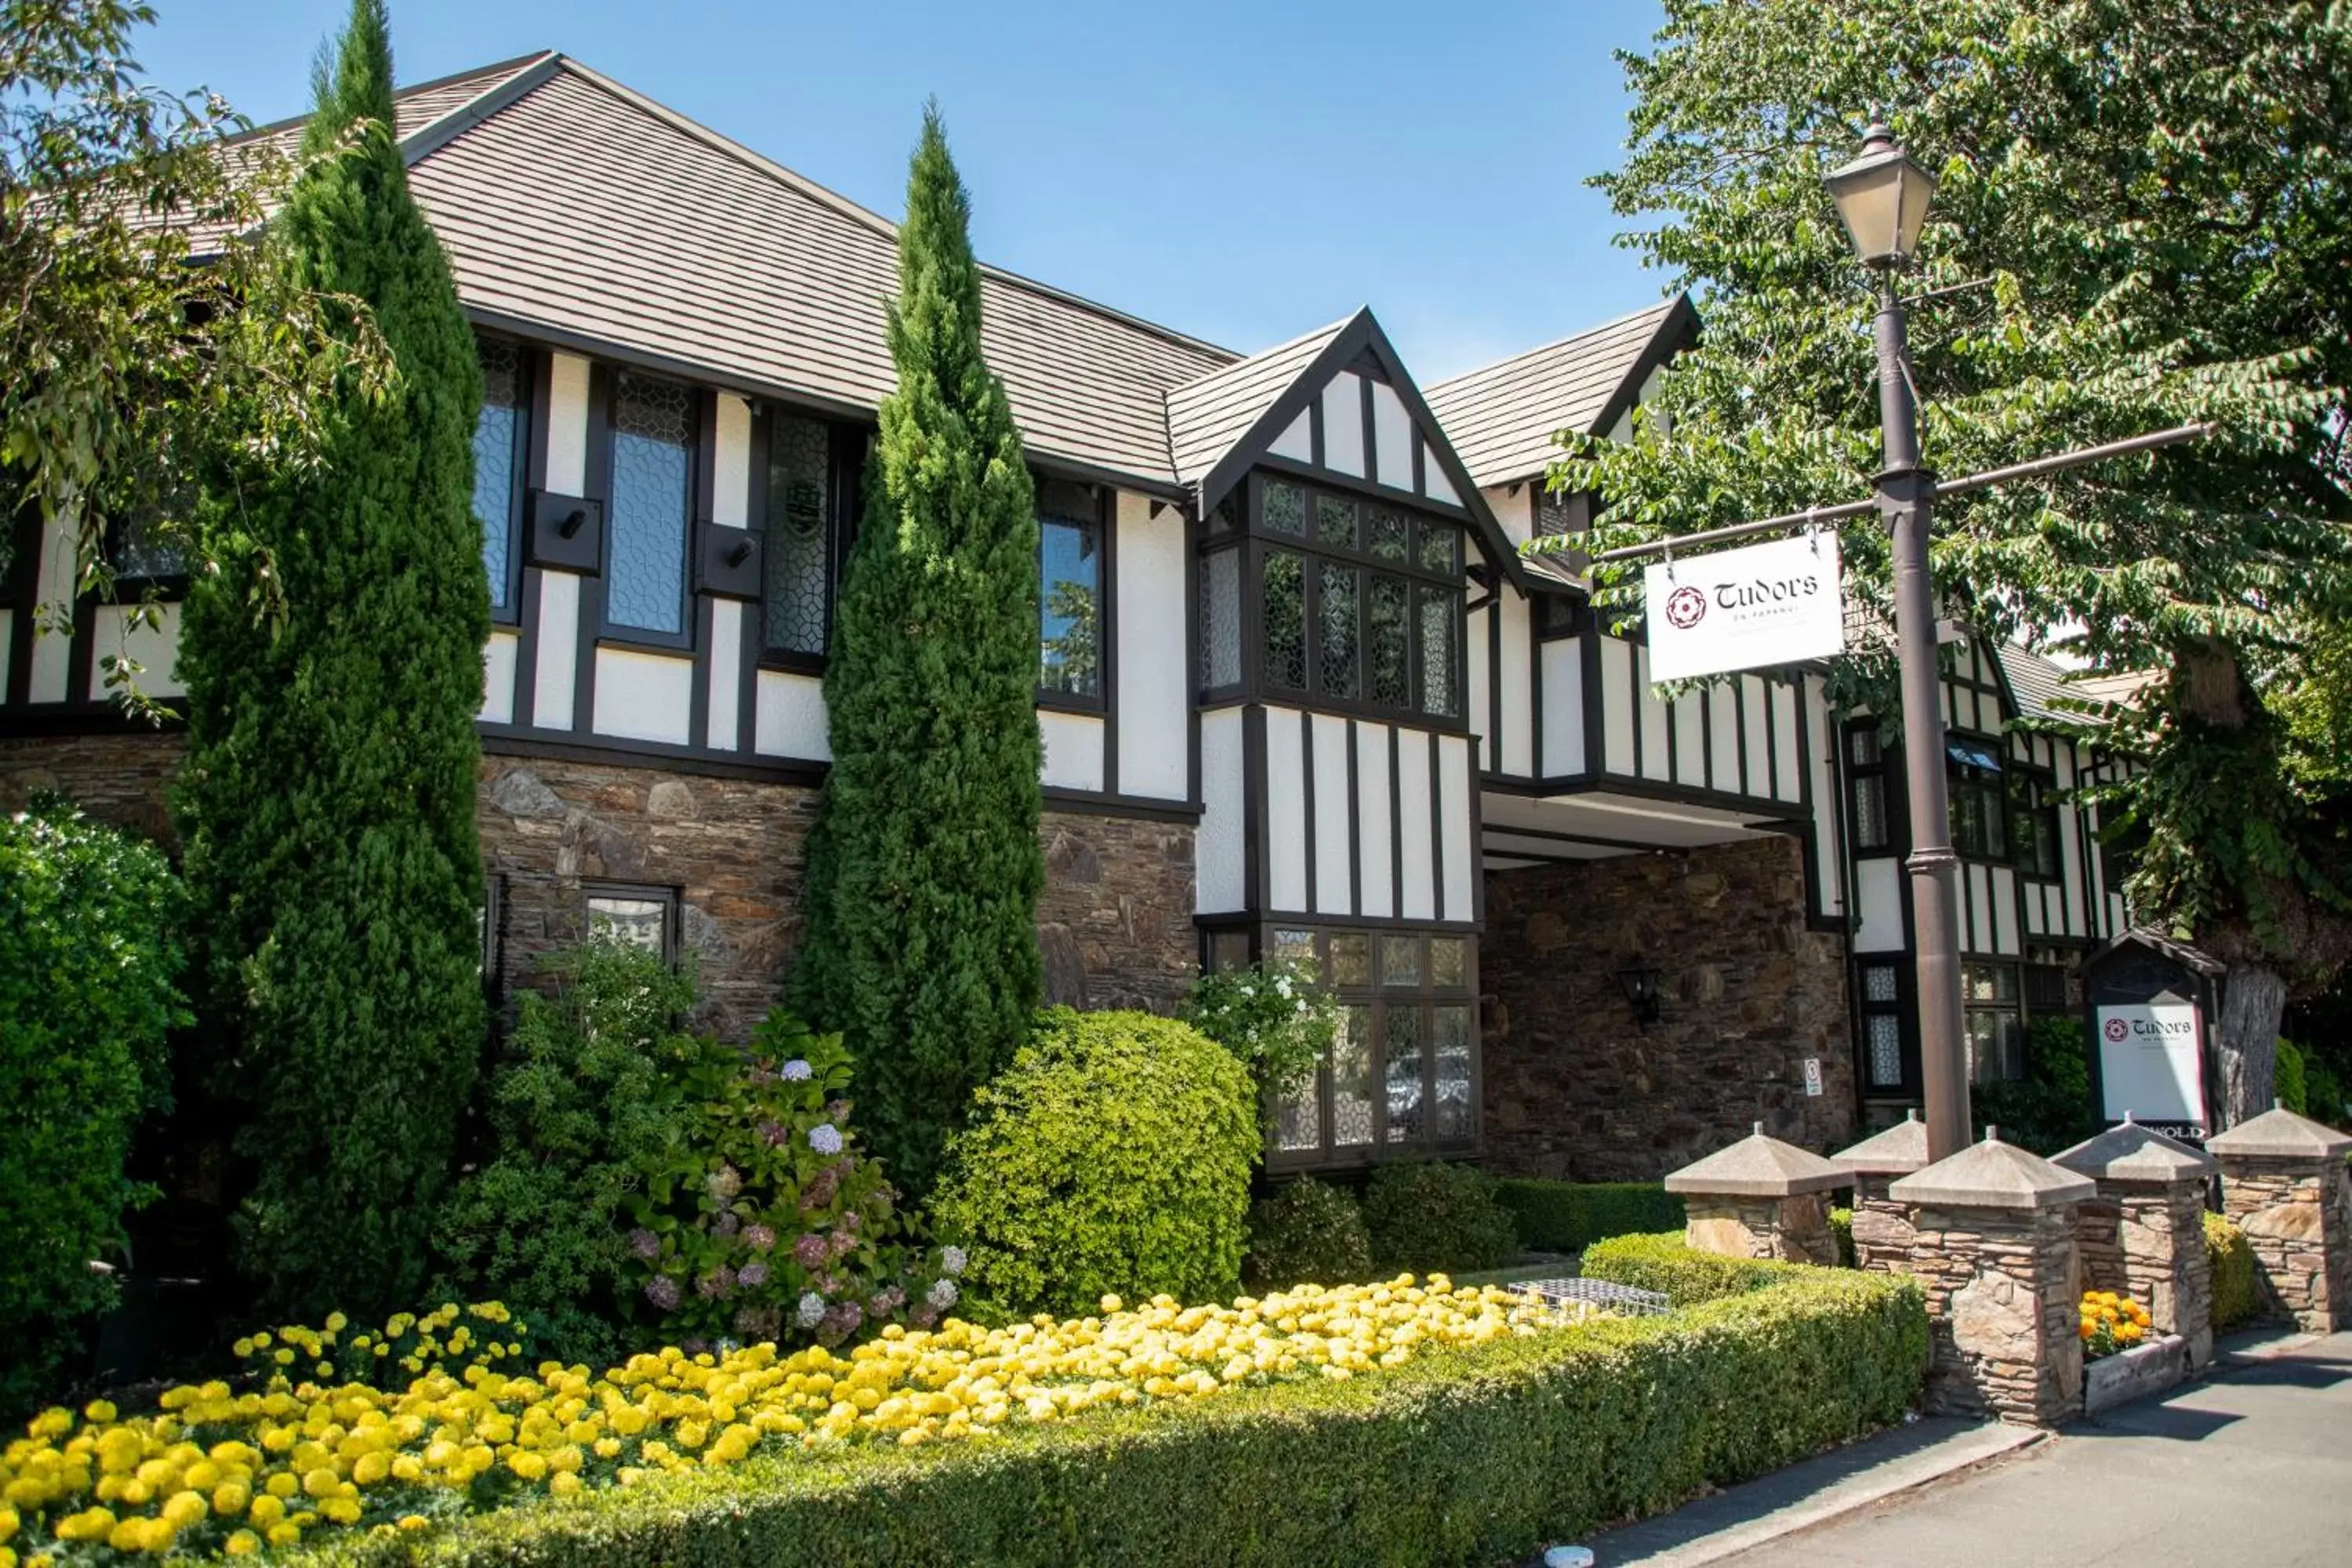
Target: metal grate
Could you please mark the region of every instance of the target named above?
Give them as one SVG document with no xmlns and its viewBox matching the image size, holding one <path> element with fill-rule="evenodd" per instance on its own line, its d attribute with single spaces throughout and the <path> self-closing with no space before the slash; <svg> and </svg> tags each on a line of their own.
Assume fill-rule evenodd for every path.
<svg viewBox="0 0 2352 1568">
<path fill-rule="evenodd" d="M 1535 1297 L 1549 1306 L 1561 1307 L 1580 1302 L 1606 1312 L 1630 1316 L 1661 1316 L 1670 1310 L 1669 1299 L 1664 1294 L 1601 1279 L 1576 1277 L 1520 1281 L 1507 1287 L 1512 1291 Z"/>
</svg>

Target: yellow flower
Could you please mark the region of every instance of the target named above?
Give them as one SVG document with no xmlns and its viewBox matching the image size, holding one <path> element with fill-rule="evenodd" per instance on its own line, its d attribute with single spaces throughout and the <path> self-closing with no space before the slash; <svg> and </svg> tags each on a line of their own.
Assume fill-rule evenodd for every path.
<svg viewBox="0 0 2352 1568">
<path fill-rule="evenodd" d="M 261 1540 L 253 1531 L 241 1529 L 231 1534 L 225 1542 L 224 1548 L 226 1554 L 232 1556 L 248 1555 L 261 1549 Z"/>
</svg>

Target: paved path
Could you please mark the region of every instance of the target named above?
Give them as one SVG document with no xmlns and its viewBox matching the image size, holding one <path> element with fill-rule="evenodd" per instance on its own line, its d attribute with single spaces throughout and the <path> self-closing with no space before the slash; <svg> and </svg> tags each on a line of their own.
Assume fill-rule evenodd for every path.
<svg viewBox="0 0 2352 1568">
<path fill-rule="evenodd" d="M 2129 1405 L 1972 1471 L 1719 1561 L 1743 1568 L 2342 1568 L 2352 1563 L 2352 1332 L 2234 1364 L 2162 1398 Z M 1629 1561 L 1603 1554 L 1603 1568 Z"/>
</svg>

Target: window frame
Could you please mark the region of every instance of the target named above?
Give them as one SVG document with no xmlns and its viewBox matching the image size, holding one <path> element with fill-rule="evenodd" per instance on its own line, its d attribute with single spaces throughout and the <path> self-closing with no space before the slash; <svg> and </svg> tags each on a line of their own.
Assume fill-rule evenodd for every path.
<svg viewBox="0 0 2352 1568">
<path fill-rule="evenodd" d="M 1203 527 L 1195 554 L 1197 584 L 1204 603 L 1192 662 L 1196 701 L 1206 704 L 1244 698 L 1449 733 L 1469 733 L 1467 596 L 1468 561 L 1475 543 L 1469 523 L 1398 497 L 1372 494 L 1275 468 L 1253 468 L 1235 491 L 1243 498 L 1230 528 Z M 1277 551 L 1300 558 L 1306 684 L 1294 688 L 1273 683 L 1265 656 L 1265 582 L 1267 557 Z M 1322 567 L 1328 563 L 1354 570 L 1357 585 L 1355 697 L 1335 696 L 1323 689 Z M 1239 551 L 1241 665 L 1239 682 L 1215 687 L 1205 683 L 1207 638 L 1213 631 L 1205 592 L 1211 557 L 1228 550 Z M 1373 583 L 1384 575 L 1405 584 L 1406 703 L 1380 702 L 1372 696 L 1370 637 Z M 1419 610 L 1423 593 L 1431 589 L 1452 596 L 1453 664 L 1450 683 L 1451 713 L 1433 713 L 1419 704 L 1426 683 Z M 1306 494 L 1306 531 L 1296 535 L 1269 529 L 1265 521 L 1265 490 L 1273 483 L 1295 485 Z M 1410 523 L 1403 560 L 1378 557 L 1364 546 L 1370 510 L 1375 507 L 1395 511 Z M 1357 510 L 1356 547 L 1347 548 L 1322 542 L 1316 520 L 1319 497 L 1343 498 Z M 1423 564 L 1422 530 L 1440 526 L 1452 532 L 1454 569 L 1450 574 Z"/>
<path fill-rule="evenodd" d="M 593 905 L 599 899 L 657 903 L 663 906 L 660 955 L 665 965 L 675 968 L 682 957 L 682 889 L 673 886 L 584 879 L 579 885 L 583 940 L 593 938 L 596 928 Z"/>
<path fill-rule="evenodd" d="M 1895 805 L 1896 775 L 1882 727 L 1874 717 L 1850 720 L 1839 730 L 1843 807 L 1845 816 L 1845 839 L 1852 856 L 1879 856 L 1897 853 L 1898 828 Z M 1860 801 L 1865 783 L 1874 783 L 1879 798 L 1878 819 L 1884 832 L 1876 841 L 1865 842 L 1860 831 L 1862 814 Z M 1878 752 L 1875 760 L 1867 763 L 1854 761 L 1854 738 L 1865 734 L 1873 736 Z"/>
<path fill-rule="evenodd" d="M 1976 731 L 1949 731 L 1947 734 L 1945 763 L 1949 843 L 1961 858 L 1993 865 L 2011 865 L 2014 859 L 2008 815 L 2009 770 L 2000 742 Z M 1964 832 L 1964 800 L 1976 801 L 1982 824 L 1993 824 L 1991 834 Z M 1995 765 L 1988 769 L 1962 760 L 1954 752 L 1962 746 L 1990 757 Z"/>
<path fill-rule="evenodd" d="M 1914 973 L 1908 952 L 1858 954 L 1854 962 L 1853 983 L 1857 1024 L 1855 1038 L 1857 1080 L 1862 1099 L 1882 1100 L 1918 1100 L 1924 1089 L 1913 1003 Z M 1882 1016 L 1893 1017 L 1896 1024 L 1898 1081 L 1892 1085 L 1876 1082 L 1871 1068 L 1870 1019 Z M 1894 978 L 1894 996 L 1874 1000 L 1869 992 L 1868 972 L 1873 969 L 1890 970 Z"/>
<path fill-rule="evenodd" d="M 503 333 L 476 332 L 476 353 L 478 360 L 483 343 L 494 342 L 513 350 L 517 357 L 515 417 L 506 520 L 507 560 L 502 605 L 494 597 L 489 606 L 492 625 L 516 629 L 521 626 L 529 548 L 523 524 L 533 483 L 532 466 L 535 436 L 541 415 L 539 395 L 544 381 L 543 353 L 526 343 Z M 487 532 L 492 521 L 477 518 Z"/>
<path fill-rule="evenodd" d="M 1115 678 L 1117 487 L 1104 481 L 1073 479 L 1049 470 L 1032 470 L 1034 493 L 1041 499 L 1047 480 L 1083 485 L 1092 492 L 1097 539 L 1097 690 L 1089 695 L 1045 687 L 1041 681 L 1034 688 L 1034 705 L 1041 710 L 1104 717 L 1109 711 Z M 1040 529 L 1035 570 L 1038 598 L 1037 670 L 1043 677 L 1045 582 L 1044 513 L 1034 501 L 1032 510 Z"/>
<path fill-rule="evenodd" d="M 2042 883 L 2057 883 L 2063 876 L 2064 858 L 2059 827 L 2059 805 L 2054 797 L 2057 787 L 2054 771 L 2012 762 L 2006 768 L 2008 779 L 2007 825 L 2010 861 L 2022 879 Z M 2016 829 L 2020 821 L 2031 821 L 2036 845 L 2046 846 L 2049 870 L 2029 863 L 2023 841 Z"/>
<path fill-rule="evenodd" d="M 709 516 L 712 481 L 709 471 L 715 421 L 715 395 L 709 389 L 675 376 L 599 365 L 592 395 L 592 428 L 595 455 L 593 468 L 602 500 L 603 523 L 600 581 L 595 595 L 595 637 L 598 646 L 670 653 L 696 651 L 699 619 L 693 560 L 698 524 Z M 617 579 L 615 464 L 618 436 L 614 412 L 623 378 L 667 383 L 683 387 L 689 398 L 688 435 L 686 447 L 688 483 L 679 551 L 679 631 L 675 634 L 616 622 L 612 617 L 613 587 Z"/>
<path fill-rule="evenodd" d="M 2014 960 L 1969 959 L 1962 963 L 1962 1037 L 1969 1053 L 1968 1067 L 1970 1086 L 2022 1080 L 2026 1075 L 2026 1017 L 2022 965 Z M 2015 1068 L 1997 1077 L 1979 1076 L 1974 1020 L 1979 1016 L 2009 1019 L 2014 1029 L 2015 1060 L 2001 1065 Z M 1981 999 L 1973 994 L 1976 981 L 1984 976 L 1992 976 L 1997 989 L 2000 976 L 2007 977 L 2008 996 Z"/>
<path fill-rule="evenodd" d="M 823 425 L 828 432 L 828 472 L 825 490 L 827 574 L 823 617 L 825 651 L 814 653 L 769 647 L 767 640 L 767 599 L 763 563 L 761 598 L 752 603 L 758 668 L 821 676 L 828 664 L 843 583 L 856 534 L 856 519 L 862 500 L 863 470 L 871 432 L 793 405 L 771 400 L 759 404 L 752 412 L 751 477 L 747 511 L 749 524 L 760 536 L 763 553 L 770 548 L 769 530 L 772 517 L 770 452 L 774 421 L 779 416 Z"/>
<path fill-rule="evenodd" d="M 1314 921 L 1278 920 L 1202 928 L 1202 962 L 1207 969 L 1232 956 L 1231 941 L 1237 933 L 1247 940 L 1252 963 L 1278 955 L 1278 933 L 1309 932 L 1318 982 L 1346 1007 L 1362 1008 L 1369 1037 L 1366 1047 L 1372 1136 L 1365 1144 L 1334 1145 L 1332 1064 L 1328 1055 L 1312 1078 L 1318 1142 L 1313 1149 L 1281 1149 L 1276 1142 L 1280 1106 L 1270 1099 L 1261 1107 L 1264 1164 L 1268 1173 L 1361 1167 L 1393 1160 L 1475 1156 L 1483 1146 L 1483 1037 L 1478 981 L 1479 934 L 1474 931 L 1402 924 L 1320 923 Z M 1421 1100 L 1428 1132 L 1416 1140 L 1400 1141 L 1391 1138 L 1386 1047 L 1388 1015 L 1396 1007 L 1413 1008 L 1421 1021 Z M 1465 1008 L 1468 1025 L 1467 1135 L 1441 1138 L 1435 1134 L 1437 1058 L 1434 1021 L 1441 1005 Z M 1371 949 L 1370 983 L 1339 984 L 1330 981 L 1333 938 L 1365 937 Z M 1384 984 L 1381 945 L 1389 939 L 1411 940 L 1420 944 L 1418 978 L 1411 987 Z M 1433 940 L 1462 942 L 1463 982 L 1442 985 L 1435 981 L 1430 944 Z"/>
</svg>

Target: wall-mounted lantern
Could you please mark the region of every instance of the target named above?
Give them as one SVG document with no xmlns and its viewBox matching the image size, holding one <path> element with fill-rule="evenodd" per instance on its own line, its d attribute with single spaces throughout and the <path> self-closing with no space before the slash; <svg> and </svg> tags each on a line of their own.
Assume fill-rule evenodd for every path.
<svg viewBox="0 0 2352 1568">
<path fill-rule="evenodd" d="M 1615 974 L 1622 992 L 1639 1022 L 1645 1026 L 1659 1021 L 1662 1013 L 1660 985 L 1661 973 L 1658 967 L 1637 959 L 1620 967 Z"/>
</svg>

